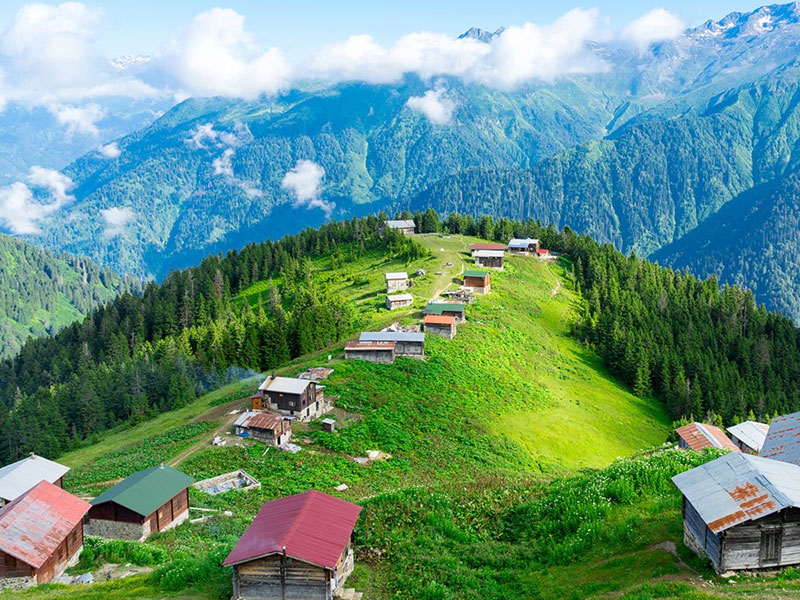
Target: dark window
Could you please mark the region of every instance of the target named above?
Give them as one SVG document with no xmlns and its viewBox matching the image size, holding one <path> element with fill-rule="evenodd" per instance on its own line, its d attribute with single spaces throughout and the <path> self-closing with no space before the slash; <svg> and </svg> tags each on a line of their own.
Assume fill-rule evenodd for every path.
<svg viewBox="0 0 800 600">
<path fill-rule="evenodd" d="M 761 549 L 762 561 L 767 562 L 776 562 L 780 559 L 781 536 L 781 530 L 777 529 L 778 530 L 763 530 L 761 534 Z"/>
</svg>

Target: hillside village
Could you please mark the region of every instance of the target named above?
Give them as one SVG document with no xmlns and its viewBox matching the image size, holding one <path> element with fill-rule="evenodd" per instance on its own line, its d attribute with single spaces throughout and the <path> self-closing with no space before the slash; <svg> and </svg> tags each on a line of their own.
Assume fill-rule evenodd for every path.
<svg viewBox="0 0 800 600">
<path fill-rule="evenodd" d="M 357 337 L 344 343 L 337 358 L 324 352 L 311 357 L 296 376 L 267 374 L 242 406 L 223 413 L 224 423 L 207 434 L 201 445 L 263 457 L 269 453 L 319 457 L 321 450 L 309 450 L 311 440 L 329 439 L 328 453 L 360 422 L 351 405 L 339 406 L 341 385 L 330 392 L 326 381 L 353 361 L 372 363 L 378 368 L 407 368 L 403 360 L 430 361 L 449 344 L 459 343 L 459 333 L 481 321 L 472 315 L 491 295 L 505 293 L 492 283 L 505 272 L 507 260 L 537 261 L 547 270 L 560 259 L 533 238 L 512 239 L 505 245 L 475 241 L 465 249 L 460 267 L 449 261 L 436 273 L 386 271 L 378 311 L 385 326 L 361 331 Z M 139 544 L 156 535 L 181 536 L 226 512 L 217 509 L 216 499 L 261 489 L 264 483 L 247 471 L 247 462 L 223 461 L 235 468 L 198 480 L 163 461 L 99 487 L 79 486 L 75 495 L 64 490 L 70 467 L 33 454 L 0 470 L 0 587 L 16 590 L 42 584 L 94 585 L 92 571 L 76 572 L 86 540 L 100 538 Z M 800 444 L 793 435 L 800 422 L 800 413 L 774 418 L 770 424 L 747 421 L 728 427 L 731 437 L 714 425 L 692 421 L 674 431 L 680 452 L 701 454 L 708 448 L 728 452 L 672 478 L 683 499 L 682 520 L 685 545 L 709 562 L 718 574 L 800 565 Z M 360 550 L 353 538 L 363 507 L 340 497 L 351 486 L 339 482 L 273 498 L 249 515 L 249 525 L 218 565 L 230 568 L 232 598 L 341 598 L 359 600 L 366 595 L 350 582 L 352 573 L 358 573 Z M 380 468 L 394 457 L 383 448 L 368 448 L 363 455 L 349 457 L 351 468 Z M 413 220 L 386 221 L 385 226 L 411 236 L 417 236 Z M 557 278 L 545 297 L 557 297 L 562 281 Z M 415 283 L 427 277 L 429 294 L 419 295 L 424 287 Z"/>
</svg>

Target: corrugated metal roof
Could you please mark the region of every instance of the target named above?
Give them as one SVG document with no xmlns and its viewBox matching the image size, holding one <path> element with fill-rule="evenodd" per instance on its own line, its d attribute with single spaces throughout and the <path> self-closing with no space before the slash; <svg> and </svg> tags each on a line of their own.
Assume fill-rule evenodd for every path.
<svg viewBox="0 0 800 600">
<path fill-rule="evenodd" d="M 360 342 L 411 342 L 420 343 L 424 342 L 425 334 L 416 332 L 394 332 L 389 331 L 385 332 L 361 332 L 359 339 Z"/>
<path fill-rule="evenodd" d="M 37 455 L 33 455 L 16 462 L 0 468 L 0 498 L 9 501 L 13 500 L 34 486 L 41 481 L 55 482 L 66 474 L 70 468 Z"/>
<path fill-rule="evenodd" d="M 466 306 L 461 303 L 431 303 L 426 306 L 423 314 L 441 314 L 444 312 L 465 312 Z"/>
<path fill-rule="evenodd" d="M 386 280 L 403 280 L 408 279 L 408 274 L 405 272 L 388 272 L 384 275 Z"/>
<path fill-rule="evenodd" d="M 167 501 L 194 482 L 193 478 L 171 467 L 165 465 L 150 468 L 133 474 L 92 500 L 91 504 L 96 505 L 111 501 L 127 508 L 143 516 L 147 516 Z"/>
<path fill-rule="evenodd" d="M 247 411 L 237 418 L 234 424 L 235 426 L 249 427 L 261 429 L 272 430 L 279 428 L 283 417 L 269 412 L 253 411 Z"/>
<path fill-rule="evenodd" d="M 413 301 L 413 296 L 410 294 L 396 294 L 392 295 L 387 295 L 387 299 L 391 301 L 399 301 L 397 302 L 406 301 Z"/>
<path fill-rule="evenodd" d="M 476 258 L 481 258 L 485 257 L 489 258 L 491 257 L 495 258 L 499 257 L 503 257 L 505 253 L 501 250 L 478 250 L 473 252 L 473 256 Z"/>
<path fill-rule="evenodd" d="M 396 348 L 396 342 L 392 341 L 388 342 L 362 342 L 348 342 L 345 346 L 345 350 L 358 351 L 381 350 L 390 350 Z"/>
<path fill-rule="evenodd" d="M 476 243 L 469 245 L 470 251 L 481 250 L 504 250 L 506 246 L 504 244 L 494 243 Z"/>
<path fill-rule="evenodd" d="M 391 228 L 412 228 L 416 226 L 413 220 L 388 220 L 385 224 Z"/>
<path fill-rule="evenodd" d="M 0 509 L 0 550 L 37 569 L 43 565 L 68 535 L 81 521 L 90 508 L 89 504 L 47 481 L 42 481 L 9 504 Z"/>
<path fill-rule="evenodd" d="M 538 239 L 526 238 L 522 239 L 514 238 L 509 241 L 508 247 L 517 248 L 526 248 L 533 244 L 538 244 L 539 240 Z"/>
<path fill-rule="evenodd" d="M 276 376 L 277 377 L 268 376 L 258 388 L 262 391 L 268 391 L 280 393 L 299 394 L 303 393 L 308 386 L 313 382 L 305 379 L 282 377 Z"/>
<path fill-rule="evenodd" d="M 698 451 L 707 447 L 716 447 L 728 449 L 732 451 L 739 452 L 739 448 L 731 442 L 729 438 L 716 426 L 694 422 L 676 429 L 676 433 L 684 440 L 691 449 Z"/>
<path fill-rule="evenodd" d="M 464 271 L 463 276 L 466 277 L 470 277 L 485 278 L 490 273 L 485 270 L 469 269 Z"/>
<path fill-rule="evenodd" d="M 787 463 L 741 453 L 732 453 L 675 476 L 671 479 L 715 534 L 745 521 L 754 520 L 790 507 L 800 507 L 800 467 Z"/>
<path fill-rule="evenodd" d="M 285 547 L 287 556 L 329 569 L 334 569 L 340 556 L 347 546 L 362 507 L 314 490 L 304 493 L 275 500 L 264 505 L 222 565 L 228 566 L 245 562 L 268 555 L 281 553 Z"/>
<path fill-rule="evenodd" d="M 451 325 L 455 323 L 456 319 L 454 316 L 448 315 L 441 315 L 429 314 L 424 316 L 423 320 L 424 324 L 440 324 Z"/>
<path fill-rule="evenodd" d="M 772 419 L 761 450 L 760 455 L 766 457 L 794 464 L 800 466 L 800 411 Z"/>
<path fill-rule="evenodd" d="M 757 452 L 762 448 L 769 426 L 763 423 L 752 421 L 746 421 L 727 428 L 728 432 Z"/>
</svg>

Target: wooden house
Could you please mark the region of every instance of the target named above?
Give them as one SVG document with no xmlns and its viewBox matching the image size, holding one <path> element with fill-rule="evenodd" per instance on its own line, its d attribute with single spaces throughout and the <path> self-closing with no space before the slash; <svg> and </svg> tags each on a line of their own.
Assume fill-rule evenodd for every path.
<svg viewBox="0 0 800 600">
<path fill-rule="evenodd" d="M 470 252 L 474 258 L 474 252 L 484 250 L 503 251 L 507 248 L 504 244 L 496 243 L 476 243 L 469 246 Z"/>
<path fill-rule="evenodd" d="M 382 342 L 394 342 L 395 346 L 394 351 L 395 356 L 402 356 L 416 358 L 424 358 L 424 344 L 425 334 L 413 332 L 398 332 L 386 331 L 384 332 L 361 332 L 359 339 L 359 343 Z"/>
<path fill-rule="evenodd" d="M 390 272 L 385 274 L 386 288 L 387 294 L 391 294 L 393 292 L 409 289 L 411 285 L 407 272 Z"/>
<path fill-rule="evenodd" d="M 168 466 L 162 465 L 136 472 L 92 500 L 85 534 L 101 537 L 144 541 L 151 534 L 173 528 L 187 519 L 189 512 L 188 487 L 194 482 L 193 478 Z"/>
<path fill-rule="evenodd" d="M 62 480 L 64 475 L 71 469 L 32 453 L 28 457 L 0 468 L 0 506 L 12 501 L 33 487 L 41 481 L 46 481 L 59 487 L 63 488 Z"/>
<path fill-rule="evenodd" d="M 727 428 L 727 430 L 731 435 L 731 441 L 735 445 L 743 452 L 751 454 L 759 454 L 764 443 L 769 426 L 763 423 L 752 421 L 746 421 Z"/>
<path fill-rule="evenodd" d="M 539 248 L 539 239 L 526 238 L 520 239 L 515 238 L 510 240 L 507 247 L 509 252 L 519 254 L 535 253 Z"/>
<path fill-rule="evenodd" d="M 455 317 L 457 325 L 465 321 L 465 317 L 466 305 L 462 303 L 436 302 L 431 302 L 426 307 L 424 311 L 425 316 L 429 314 L 451 316 Z"/>
<path fill-rule="evenodd" d="M 393 310 L 401 307 L 410 306 L 413 302 L 413 296 L 407 293 L 406 294 L 402 294 L 386 295 L 386 308 L 389 310 Z"/>
<path fill-rule="evenodd" d="M 463 287 L 472 292 L 480 294 L 487 294 L 490 290 L 490 272 L 485 270 L 468 269 L 464 271 L 463 278 Z"/>
<path fill-rule="evenodd" d="M 292 432 L 290 419 L 284 416 L 262 411 L 246 411 L 234 421 L 235 432 L 237 436 L 259 440 L 276 447 L 288 442 L 291 438 Z"/>
<path fill-rule="evenodd" d="M 423 321 L 425 332 L 442 336 L 452 340 L 456 334 L 456 320 L 455 316 L 428 314 L 424 316 Z"/>
<path fill-rule="evenodd" d="M 505 252 L 501 250 L 476 250 L 473 254 L 476 266 L 498 270 L 503 270 L 504 266 L 504 260 Z"/>
<path fill-rule="evenodd" d="M 271 410 L 287 416 L 292 416 L 302 421 L 313 420 L 328 410 L 324 395 L 324 387 L 311 380 L 283 377 L 279 377 L 272 374 L 260 385 L 259 390 L 262 400 L 261 407 L 252 406 L 254 410 Z"/>
<path fill-rule="evenodd" d="M 233 567 L 233 599 L 284 600 L 330 600 L 339 594 L 354 567 L 354 558 L 351 537 L 362 507 L 314 490 L 268 502 L 264 505 L 222 565 Z"/>
<path fill-rule="evenodd" d="M 739 448 L 730 441 L 722 430 L 715 426 L 707 424 L 694 422 L 676 429 L 676 433 L 678 437 L 678 444 L 680 448 L 686 448 L 699 451 L 707 447 L 714 447 L 725 448 L 735 452 L 739 452 Z"/>
<path fill-rule="evenodd" d="M 356 359 L 376 363 L 393 363 L 395 358 L 395 351 L 396 345 L 394 341 L 384 342 L 364 342 L 357 341 L 353 342 L 348 342 L 345 346 L 345 360 L 351 360 Z"/>
<path fill-rule="evenodd" d="M 790 463 L 800 466 L 800 412 L 793 413 L 776 417 L 771 421 L 760 452 L 760 456 Z"/>
<path fill-rule="evenodd" d="M 0 589 L 4 582 L 12 586 L 21 581 L 27 584 L 37 584 L 46 583 L 61 575 L 66 568 L 76 564 L 83 546 L 83 520 L 89 508 L 89 504 L 44 479 L 0 509 Z"/>
<path fill-rule="evenodd" d="M 407 235 L 416 234 L 416 229 L 415 222 L 412 220 L 389 220 L 385 222 L 386 228 L 397 231 Z"/>
<path fill-rule="evenodd" d="M 707 556 L 718 573 L 743 570 L 770 569 L 800 564 L 800 489 L 797 484 L 800 479 L 800 466 L 738 452 L 728 454 L 708 463 L 677 475 L 671 478 L 683 495 L 684 543 L 699 554 Z"/>
</svg>

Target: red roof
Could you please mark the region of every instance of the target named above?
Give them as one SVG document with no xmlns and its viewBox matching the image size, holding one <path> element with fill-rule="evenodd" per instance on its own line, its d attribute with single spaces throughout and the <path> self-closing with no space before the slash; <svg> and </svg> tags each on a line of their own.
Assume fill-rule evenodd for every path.
<svg viewBox="0 0 800 600">
<path fill-rule="evenodd" d="M 506 246 L 504 244 L 492 243 L 477 243 L 469 245 L 470 251 L 479 250 L 505 250 Z"/>
<path fill-rule="evenodd" d="M 264 505 L 222 565 L 227 566 L 238 564 L 284 551 L 292 558 L 330 569 L 334 569 L 352 534 L 355 524 L 362 509 L 357 505 L 315 490 L 310 491 L 269 502 Z"/>
<path fill-rule="evenodd" d="M 691 449 L 698 451 L 708 447 L 719 447 L 738 452 L 741 450 L 732 443 L 722 430 L 712 425 L 697 423 L 690 423 L 677 429 L 676 432 L 680 438 L 682 438 Z"/>
<path fill-rule="evenodd" d="M 12 502 L 0 509 L 0 550 L 37 569 L 45 563 L 69 534 L 81 521 L 90 508 L 89 504 L 47 481 L 42 481 Z"/>
<path fill-rule="evenodd" d="M 262 412 L 264 413 L 258 413 L 248 418 L 244 424 L 245 427 L 250 427 L 259 429 L 270 430 L 279 429 L 283 417 L 272 413 Z"/>
<path fill-rule="evenodd" d="M 396 342 L 392 341 L 388 342 L 348 342 L 345 346 L 345 350 L 357 351 L 382 350 L 393 350 L 396 346 Z"/>
<path fill-rule="evenodd" d="M 548 254 L 549 252 L 549 250 L 548 249 L 544 249 L 540 248 L 536 250 L 537 255 L 538 254 Z"/>
<path fill-rule="evenodd" d="M 455 323 L 456 317 L 449 315 L 437 315 L 429 314 L 425 315 L 423 320 L 424 324 L 447 324 L 451 325 Z"/>
</svg>

